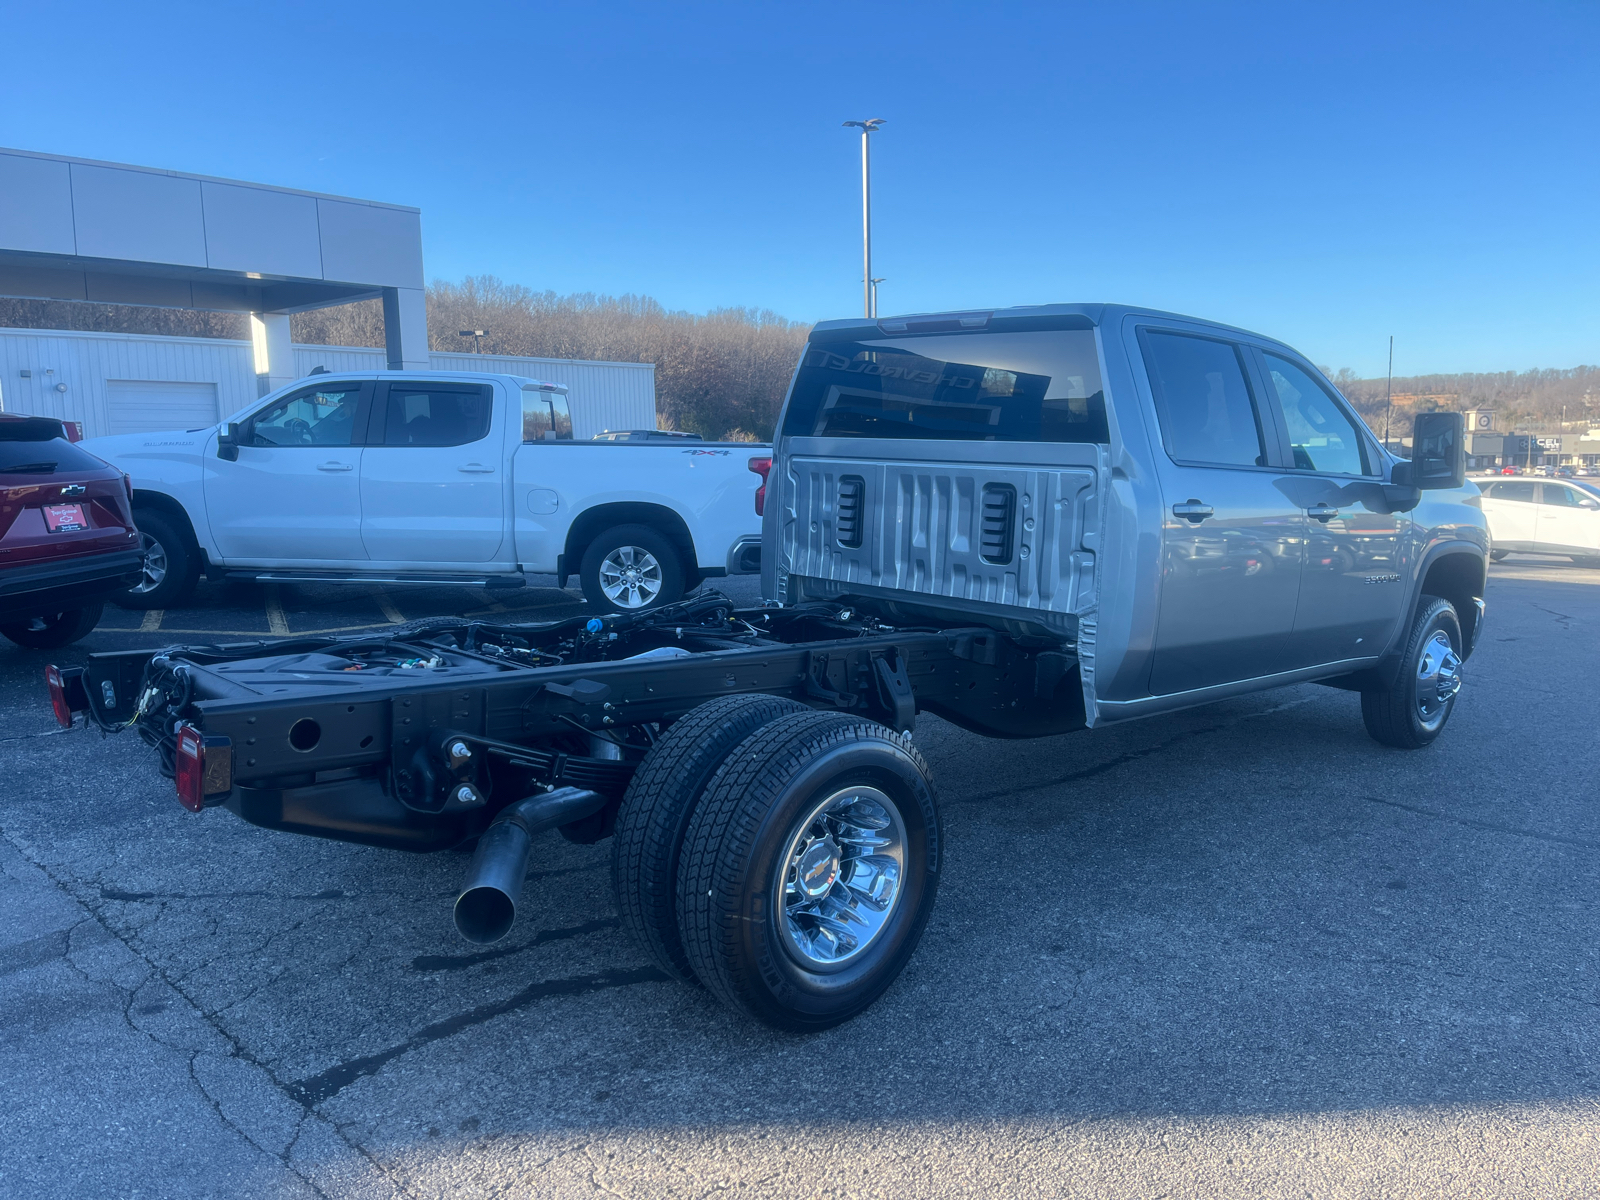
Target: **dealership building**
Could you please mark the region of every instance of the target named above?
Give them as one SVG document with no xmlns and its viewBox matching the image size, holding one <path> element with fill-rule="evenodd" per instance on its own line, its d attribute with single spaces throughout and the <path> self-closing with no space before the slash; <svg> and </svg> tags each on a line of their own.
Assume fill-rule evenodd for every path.
<svg viewBox="0 0 1600 1200">
<path fill-rule="evenodd" d="M 0 149 L 0 296 L 248 314 L 250 341 L 16 329 L 0 329 L 0 409 L 81 421 L 87 436 L 203 426 L 237 413 L 258 398 L 322 367 L 332 371 L 479 370 L 524 375 L 570 386 L 576 435 L 581 438 L 605 429 L 655 427 L 654 369 L 652 364 L 594 362 L 431 352 L 427 335 L 420 216 L 415 208 L 155 169 Z M 368 299 L 382 300 L 385 332 L 384 349 L 295 345 L 290 338 L 290 314 Z"/>
</svg>

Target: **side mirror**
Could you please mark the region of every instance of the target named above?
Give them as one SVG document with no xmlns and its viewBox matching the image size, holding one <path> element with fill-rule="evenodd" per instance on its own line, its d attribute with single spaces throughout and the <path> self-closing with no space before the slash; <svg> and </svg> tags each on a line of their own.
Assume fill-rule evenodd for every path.
<svg viewBox="0 0 1600 1200">
<path fill-rule="evenodd" d="M 217 435 L 217 457 L 229 461 L 237 461 L 238 455 L 240 428 L 238 424 L 233 422 L 224 422 L 219 425 Z"/>
<path fill-rule="evenodd" d="M 1413 432 L 1413 449 L 1408 484 L 1423 490 L 1460 488 L 1465 482 L 1465 439 L 1464 418 L 1461 413 L 1431 412 L 1417 415 Z"/>
<path fill-rule="evenodd" d="M 1581 499 L 1578 506 L 1583 509 L 1596 510 L 1600 510 L 1600 500 L 1589 498 Z"/>
</svg>

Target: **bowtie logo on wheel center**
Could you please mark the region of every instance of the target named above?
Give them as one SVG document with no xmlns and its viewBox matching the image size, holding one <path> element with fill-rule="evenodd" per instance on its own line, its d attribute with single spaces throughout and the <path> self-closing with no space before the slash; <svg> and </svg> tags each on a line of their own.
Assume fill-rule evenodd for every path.
<svg viewBox="0 0 1600 1200">
<path fill-rule="evenodd" d="M 825 838 L 813 844 L 801 857 L 798 866 L 798 886 L 807 897 L 816 898 L 826 894 L 837 879 L 840 871 L 841 851 L 831 838 Z"/>
</svg>

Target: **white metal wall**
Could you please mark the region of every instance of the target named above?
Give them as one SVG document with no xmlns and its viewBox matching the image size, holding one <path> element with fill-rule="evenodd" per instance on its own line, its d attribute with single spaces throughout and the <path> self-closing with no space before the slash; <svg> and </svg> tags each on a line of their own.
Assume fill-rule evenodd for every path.
<svg viewBox="0 0 1600 1200">
<path fill-rule="evenodd" d="M 0 410 L 83 421 L 85 437 L 115 432 L 108 381 L 215 385 L 219 419 L 251 406 L 257 398 L 252 349 L 247 341 L 64 331 L 0 329 Z M 471 370 L 515 374 L 568 385 L 572 401 L 575 437 L 583 440 L 607 429 L 654 428 L 656 409 L 653 364 L 599 362 L 439 352 L 430 355 L 431 369 L 445 371 Z M 303 377 L 319 364 L 334 372 L 384 370 L 385 352 L 377 349 L 295 345 L 294 368 Z M 193 419 L 192 405 L 184 404 L 169 427 L 180 428 Z M 178 386 L 171 393 L 193 396 L 195 388 Z"/>
</svg>

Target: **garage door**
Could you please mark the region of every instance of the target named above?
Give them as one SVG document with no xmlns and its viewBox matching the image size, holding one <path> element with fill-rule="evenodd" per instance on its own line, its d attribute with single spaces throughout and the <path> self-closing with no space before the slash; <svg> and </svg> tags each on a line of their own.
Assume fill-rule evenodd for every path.
<svg viewBox="0 0 1600 1200">
<path fill-rule="evenodd" d="M 106 389 L 110 434 L 122 434 L 193 429 L 211 425 L 219 420 L 217 390 L 215 383 L 107 380 Z"/>
</svg>

